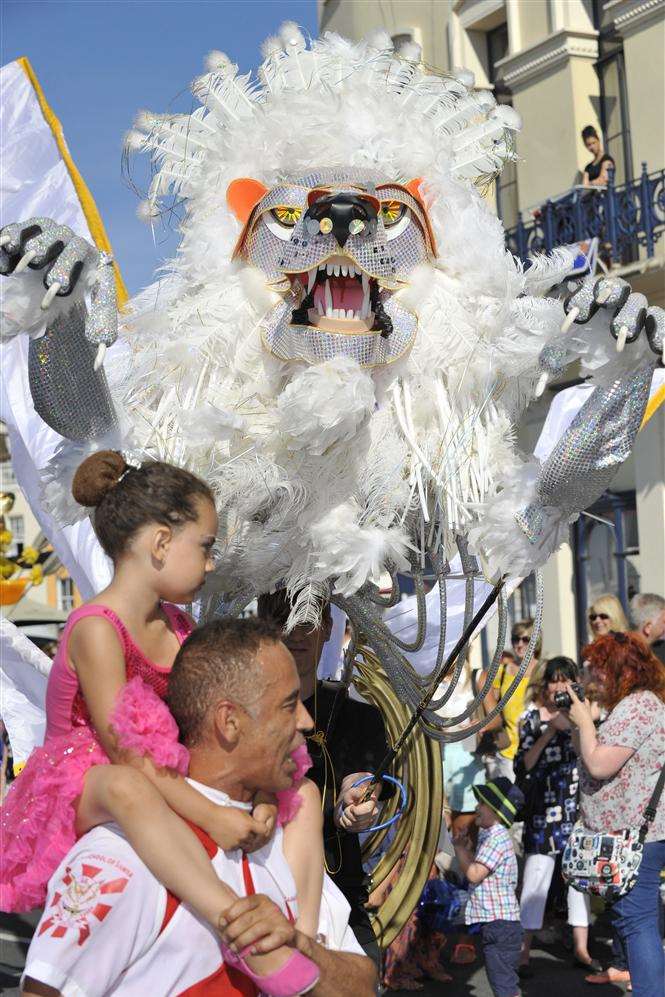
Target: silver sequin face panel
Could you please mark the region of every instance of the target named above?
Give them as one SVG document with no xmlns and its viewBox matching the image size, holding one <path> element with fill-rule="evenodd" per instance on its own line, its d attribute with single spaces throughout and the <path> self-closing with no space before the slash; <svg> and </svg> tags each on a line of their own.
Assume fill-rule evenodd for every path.
<svg viewBox="0 0 665 997">
<path fill-rule="evenodd" d="M 398 182 L 377 182 L 377 176 L 322 171 L 303 178 L 288 180 L 269 190 L 254 209 L 238 251 L 240 255 L 263 272 L 267 281 L 284 299 L 264 319 L 261 330 L 265 348 L 281 359 L 316 363 L 338 356 L 349 356 L 362 366 L 371 367 L 392 363 L 411 349 L 418 321 L 392 298 L 395 291 L 407 284 L 414 269 L 434 253 L 425 210 L 412 192 Z M 316 223 L 308 213 L 315 190 L 326 195 L 368 195 L 379 210 L 371 224 L 350 223 L 343 246 L 338 240 L 328 219 Z"/>
<path fill-rule="evenodd" d="M 391 298 L 385 306 L 393 322 L 393 330 L 389 337 L 383 337 L 379 331 L 370 331 L 359 334 L 332 332 L 313 326 L 294 325 L 290 322 L 291 306 L 287 301 L 276 306 L 261 324 L 260 330 L 264 348 L 281 360 L 300 360 L 310 363 L 318 363 L 341 356 L 352 358 L 362 367 L 373 367 L 387 365 L 399 359 L 409 350 L 414 340 L 417 328 L 417 319 Z"/>
</svg>

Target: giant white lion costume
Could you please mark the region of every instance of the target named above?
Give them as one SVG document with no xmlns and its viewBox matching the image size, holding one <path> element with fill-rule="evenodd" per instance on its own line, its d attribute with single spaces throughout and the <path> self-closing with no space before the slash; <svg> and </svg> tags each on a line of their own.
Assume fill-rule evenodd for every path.
<svg viewBox="0 0 665 997">
<path fill-rule="evenodd" d="M 480 191 L 512 156 L 517 114 L 474 86 L 468 71 L 437 75 L 422 65 L 417 45 L 396 52 L 383 31 L 355 44 L 329 33 L 309 44 L 290 22 L 266 46 L 257 77 L 241 75 L 224 54 L 213 52 L 192 90 L 202 106 L 184 116 L 141 113 L 127 139 L 128 149 L 151 154 L 155 174 L 140 212 L 149 222 L 165 212 L 179 212 L 182 241 L 163 275 L 119 317 L 122 348 L 103 353 L 115 341 L 117 321 L 110 261 L 64 227 L 43 218 L 8 226 L 0 234 L 0 272 L 14 275 L 5 296 L 5 332 L 47 332 L 30 345 L 31 388 L 36 409 L 48 423 L 69 440 L 50 464 L 43 499 L 62 522 L 76 514 L 68 494 L 72 471 L 87 450 L 109 446 L 186 465 L 209 481 L 217 497 L 222 527 L 215 597 L 236 608 L 260 593 L 285 585 L 294 598 L 290 624 L 317 621 L 321 601 L 332 595 L 364 632 L 376 630 L 376 644 L 393 683 L 408 703 L 417 703 L 423 687 L 400 652 L 415 645 L 388 643 L 371 606 L 381 602 L 373 585 L 383 570 L 420 572 L 427 554 L 442 579 L 459 547 L 464 577 L 524 575 L 545 562 L 580 511 L 602 493 L 633 444 L 663 347 L 663 315 L 618 279 L 589 280 L 565 302 L 546 294 L 571 267 L 565 251 L 523 267 L 505 248 L 503 228 Z M 515 448 L 515 424 L 546 378 L 578 358 L 597 388 L 544 466 Z M 440 737 L 449 727 L 429 716 Z"/>
</svg>

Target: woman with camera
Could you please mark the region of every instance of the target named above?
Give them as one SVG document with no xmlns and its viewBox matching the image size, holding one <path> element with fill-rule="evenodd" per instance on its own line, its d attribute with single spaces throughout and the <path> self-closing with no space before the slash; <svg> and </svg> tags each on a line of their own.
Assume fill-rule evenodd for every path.
<svg viewBox="0 0 665 997">
<path fill-rule="evenodd" d="M 635 884 L 613 904 L 614 926 L 626 946 L 630 976 L 636 997 L 662 997 L 664 991 L 665 963 L 659 927 L 659 891 L 661 870 L 665 867 L 665 794 L 654 801 L 653 820 L 645 822 L 645 814 L 663 767 L 665 755 L 665 669 L 638 634 L 613 632 L 596 640 L 583 651 L 591 679 L 608 714 L 597 733 L 589 703 L 580 699 L 571 683 L 566 684 L 572 702 L 567 714 L 575 728 L 574 740 L 580 759 L 580 817 L 586 831 L 613 833 L 645 826 L 644 848 Z"/>
<path fill-rule="evenodd" d="M 521 717 L 519 744 L 515 760 L 515 779 L 525 795 L 524 822 L 524 844 L 525 862 L 520 905 L 520 917 L 524 933 L 520 973 L 521 978 L 532 976 L 529 961 L 533 933 L 542 928 L 548 892 L 558 857 L 562 852 L 577 817 L 578 762 L 572 741 L 572 729 L 564 708 L 570 704 L 567 686 L 579 680 L 578 666 L 570 658 L 559 656 L 550 659 L 536 676 L 531 687 L 532 703 Z M 568 892 L 568 922 L 572 925 L 575 964 L 586 969 L 600 970 L 600 965 L 594 962 L 588 952 L 589 903 L 584 896 L 570 888 Z"/>
</svg>

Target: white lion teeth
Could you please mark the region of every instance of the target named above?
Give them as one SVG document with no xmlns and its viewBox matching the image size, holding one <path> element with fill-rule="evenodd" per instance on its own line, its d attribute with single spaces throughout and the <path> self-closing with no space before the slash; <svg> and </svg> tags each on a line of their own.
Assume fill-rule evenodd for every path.
<svg viewBox="0 0 665 997">
<path fill-rule="evenodd" d="M 333 302 L 331 289 L 329 280 L 326 280 L 325 285 L 325 297 L 326 315 L 328 312 L 333 310 Z"/>
<path fill-rule="evenodd" d="M 317 272 L 313 269 L 308 272 L 308 280 L 307 293 L 310 293 L 315 283 L 316 277 Z"/>
<path fill-rule="evenodd" d="M 363 275 L 363 301 L 360 312 L 360 318 L 363 319 L 368 317 L 370 308 L 369 282 Z"/>
<path fill-rule="evenodd" d="M 346 265 L 342 264 L 341 266 L 340 264 L 340 270 L 341 276 L 346 277 L 348 274 L 348 268 Z"/>
<path fill-rule="evenodd" d="M 362 273 L 362 285 L 364 294 L 367 294 L 369 289 L 369 280 L 368 276 L 364 273 Z"/>
<path fill-rule="evenodd" d="M 333 276 L 334 274 L 334 265 L 329 263 L 326 266 L 326 271 L 328 276 Z"/>
</svg>

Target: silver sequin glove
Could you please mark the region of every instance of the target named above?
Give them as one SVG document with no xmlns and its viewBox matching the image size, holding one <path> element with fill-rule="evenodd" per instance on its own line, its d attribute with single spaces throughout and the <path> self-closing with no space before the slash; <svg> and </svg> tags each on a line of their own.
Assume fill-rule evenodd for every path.
<svg viewBox="0 0 665 997">
<path fill-rule="evenodd" d="M 85 340 L 97 347 L 95 370 L 101 365 L 106 348 L 117 339 L 117 300 L 112 258 L 108 254 L 100 252 L 68 227 L 44 217 L 35 217 L 23 222 L 8 225 L 0 230 L 0 274 L 20 276 L 22 285 L 15 294 L 6 294 L 5 321 L 9 334 L 23 331 L 38 335 L 90 295 L 90 303 L 85 319 Z"/>
<path fill-rule="evenodd" d="M 610 331 L 616 342 L 617 351 L 621 352 L 627 343 L 634 343 L 643 331 L 652 350 L 658 356 L 660 364 L 665 364 L 665 312 L 657 306 L 649 307 L 646 297 L 642 293 L 633 292 L 629 284 L 621 278 L 608 275 L 599 278 L 587 277 L 564 301 L 566 316 L 562 330 L 565 334 L 572 324 L 586 324 L 601 308 L 612 312 L 609 324 Z"/>
</svg>

